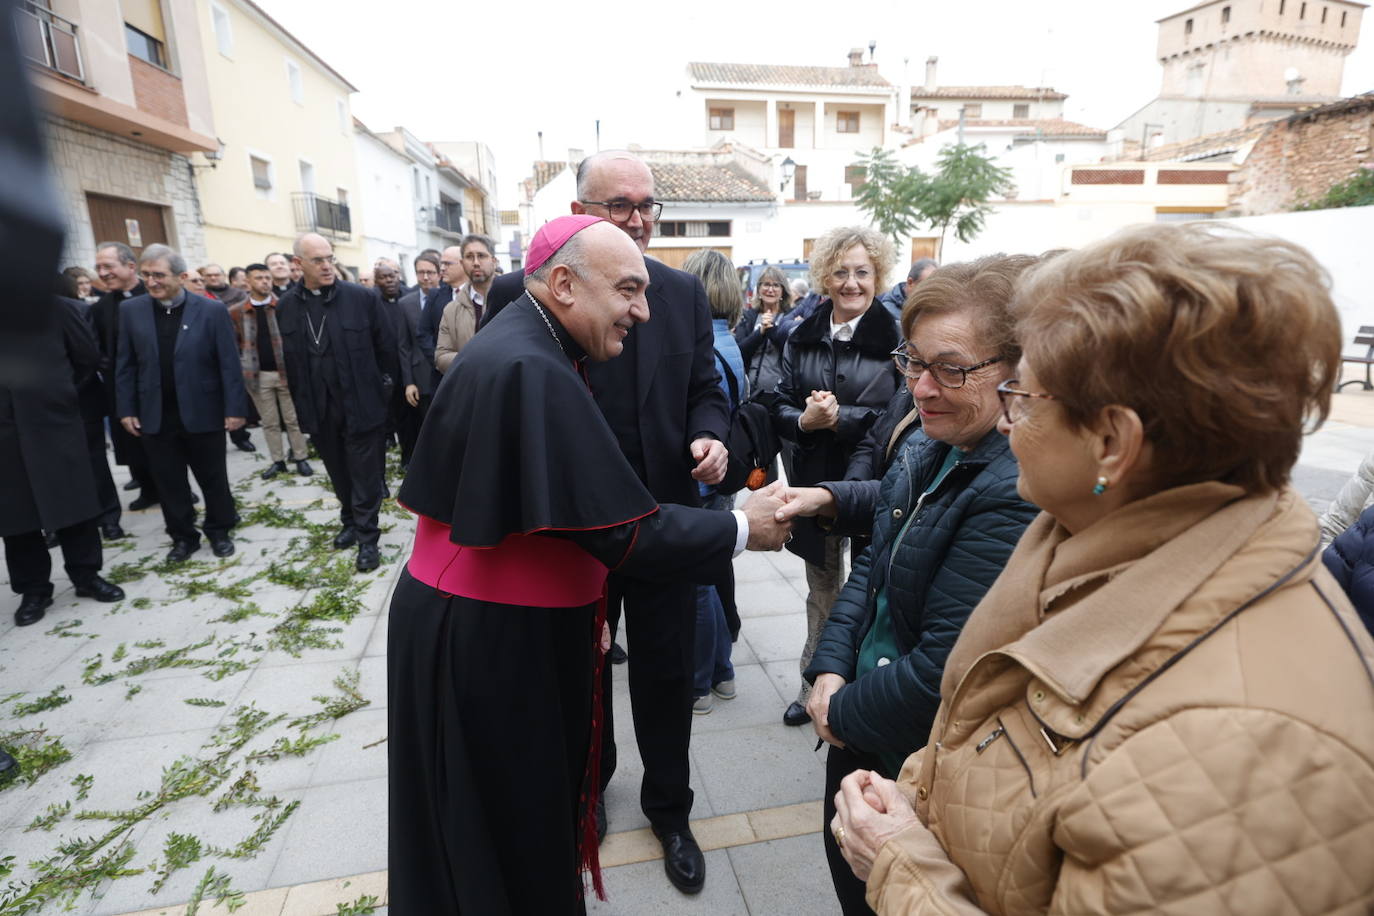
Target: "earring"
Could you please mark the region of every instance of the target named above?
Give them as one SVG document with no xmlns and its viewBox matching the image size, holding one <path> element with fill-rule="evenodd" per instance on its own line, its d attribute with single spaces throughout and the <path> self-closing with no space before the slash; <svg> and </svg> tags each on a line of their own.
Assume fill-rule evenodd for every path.
<svg viewBox="0 0 1374 916">
<path fill-rule="evenodd" d="M 1104 476 L 1099 476 L 1096 481 L 1096 483 L 1092 490 L 1092 493 L 1099 496 L 1104 494 L 1108 487 L 1109 483 L 1108 479 Z"/>
</svg>

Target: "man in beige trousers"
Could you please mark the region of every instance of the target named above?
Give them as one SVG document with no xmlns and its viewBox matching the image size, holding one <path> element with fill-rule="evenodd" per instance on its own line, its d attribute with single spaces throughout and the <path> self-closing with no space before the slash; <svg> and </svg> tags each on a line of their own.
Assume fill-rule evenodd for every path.
<svg viewBox="0 0 1374 916">
<path fill-rule="evenodd" d="M 307 460 L 308 452 L 305 438 L 300 430 L 288 385 L 276 317 L 277 298 L 273 293 L 273 278 L 265 264 L 253 264 L 246 267 L 249 289 L 247 300 L 228 308 L 238 343 L 245 386 L 258 411 L 272 463 L 262 474 L 263 479 L 270 479 L 288 470 L 282 442 L 282 430 L 285 425 L 290 448 L 290 458 L 300 476 L 310 476 L 314 473 Z"/>
</svg>

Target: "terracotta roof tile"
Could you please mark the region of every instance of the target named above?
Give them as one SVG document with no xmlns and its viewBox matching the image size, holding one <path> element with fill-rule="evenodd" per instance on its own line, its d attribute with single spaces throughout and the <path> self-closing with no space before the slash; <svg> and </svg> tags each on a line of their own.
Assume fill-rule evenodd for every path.
<svg viewBox="0 0 1374 916">
<path fill-rule="evenodd" d="M 1025 136 L 1039 135 L 1049 137 L 1093 137 L 1105 139 L 1107 131 L 1062 119 L 965 119 L 965 127 L 981 127 L 1014 128 L 1017 134 Z M 942 130 L 955 128 L 959 123 L 957 119 L 941 119 L 938 126 Z"/>
<path fill-rule="evenodd" d="M 965 98 L 994 99 L 1029 99 L 1062 100 L 1067 99 L 1067 94 L 1056 91 L 1049 87 L 995 86 L 942 86 L 927 90 L 921 86 L 913 86 L 911 92 L 912 99 Z"/>
<path fill-rule="evenodd" d="M 736 165 L 692 165 L 649 162 L 655 181 L 656 199 L 666 202 L 753 202 L 772 201 L 774 196 L 770 189 Z"/>
<path fill-rule="evenodd" d="M 762 85 L 792 85 L 826 87 L 892 88 L 892 84 L 882 77 L 874 64 L 855 67 L 828 67 L 727 63 L 691 62 L 688 69 L 694 81 L 716 83 Z"/>
</svg>

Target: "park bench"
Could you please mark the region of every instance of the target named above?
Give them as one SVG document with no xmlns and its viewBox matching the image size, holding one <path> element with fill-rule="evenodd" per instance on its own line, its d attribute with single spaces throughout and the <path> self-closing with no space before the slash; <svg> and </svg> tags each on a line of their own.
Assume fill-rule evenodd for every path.
<svg viewBox="0 0 1374 916">
<path fill-rule="evenodd" d="M 1337 387 L 1337 392 L 1349 384 L 1360 384 L 1365 391 L 1374 390 L 1374 383 L 1371 379 L 1371 367 L 1374 367 L 1374 326 L 1361 326 L 1354 340 L 1354 344 L 1366 346 L 1367 350 L 1364 356 L 1342 356 L 1343 363 L 1353 363 L 1365 366 L 1365 376 L 1362 380 L 1357 378 L 1339 383 Z"/>
</svg>

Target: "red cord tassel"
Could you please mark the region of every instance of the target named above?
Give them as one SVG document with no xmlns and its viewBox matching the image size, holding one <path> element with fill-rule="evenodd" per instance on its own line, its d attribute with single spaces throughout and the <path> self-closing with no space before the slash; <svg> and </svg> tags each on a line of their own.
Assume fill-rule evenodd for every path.
<svg viewBox="0 0 1374 916">
<path fill-rule="evenodd" d="M 602 675 L 606 654 L 601 647 L 601 636 L 607 615 L 607 598 L 604 593 L 598 602 L 593 631 L 594 673 L 592 699 L 592 723 L 588 755 L 580 801 L 581 809 L 578 833 L 579 841 L 579 874 L 590 873 L 594 890 L 598 899 L 607 901 L 599 858 L 599 843 L 595 811 L 600 791 L 600 762 L 603 727 L 602 692 Z M 580 890 L 585 895 L 585 878 Z"/>
</svg>

